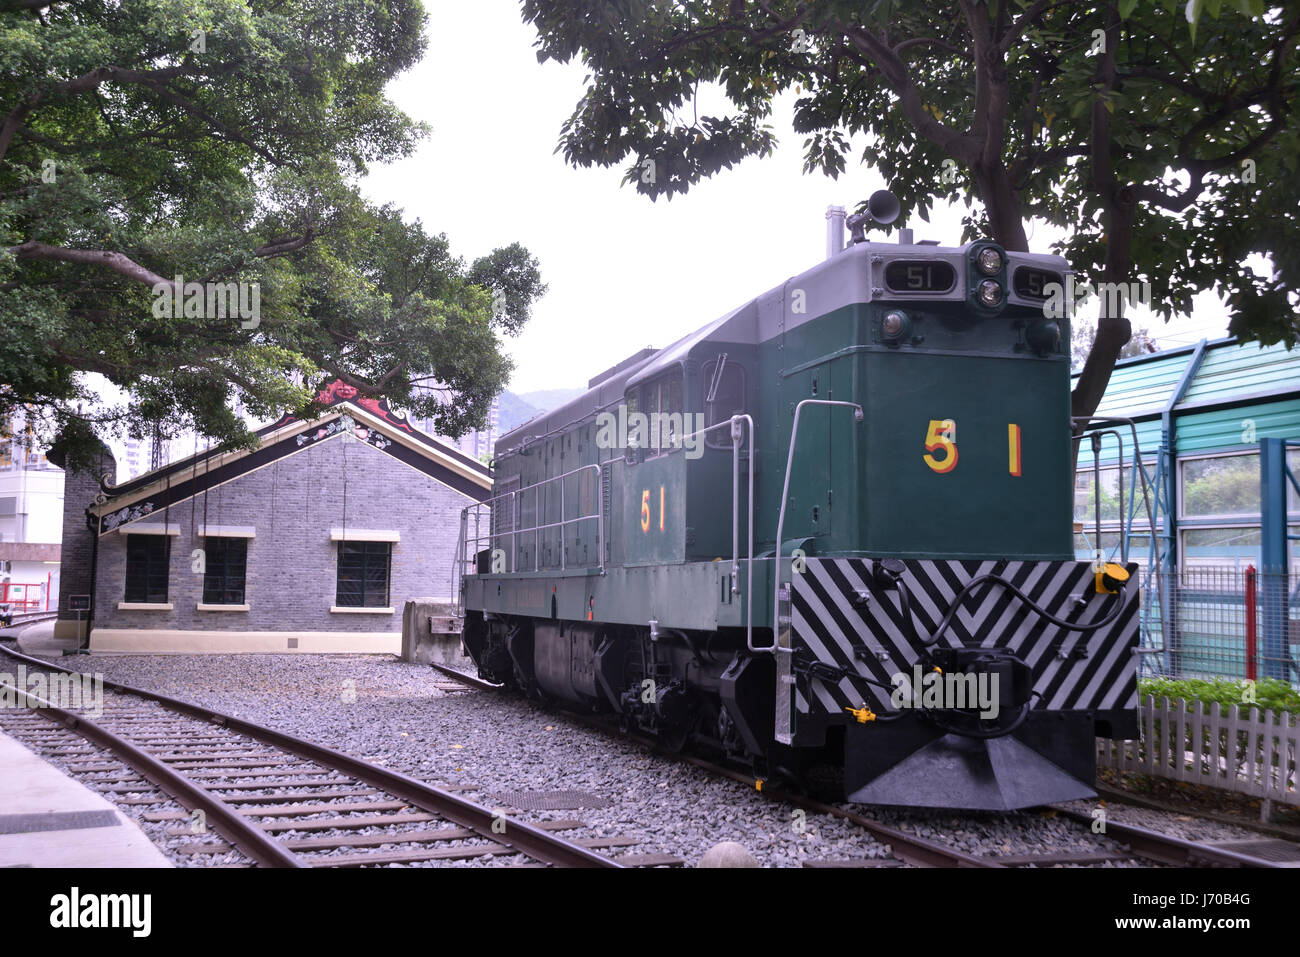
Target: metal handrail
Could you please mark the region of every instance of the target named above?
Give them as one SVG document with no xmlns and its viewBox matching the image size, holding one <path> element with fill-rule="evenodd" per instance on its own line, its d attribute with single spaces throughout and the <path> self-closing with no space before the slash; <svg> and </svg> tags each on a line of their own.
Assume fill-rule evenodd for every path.
<svg viewBox="0 0 1300 957">
<path fill-rule="evenodd" d="M 739 488 L 740 452 L 743 443 L 747 443 L 750 466 L 748 471 L 747 518 L 746 645 L 752 651 L 758 651 L 753 644 L 754 479 L 754 422 L 751 415 L 743 413 L 681 437 L 679 443 L 724 427 L 731 430 L 733 461 L 732 595 L 739 593 Z M 603 502 L 597 506 L 597 513 L 552 523 L 470 537 L 468 533 L 468 514 L 473 509 L 477 518 L 483 506 L 491 507 L 493 503 L 517 497 L 548 483 L 564 479 L 589 469 L 596 469 L 599 477 L 601 464 L 589 464 L 523 488 L 503 493 L 462 509 L 457 546 L 458 564 L 461 575 L 472 562 L 478 542 L 508 535 L 512 537 L 512 546 L 517 535 L 565 525 L 595 519 L 599 522 L 599 549 L 601 574 L 605 574 L 604 553 L 604 519 Z M 512 572 L 517 570 L 515 549 L 512 547 Z M 535 544 L 534 571 L 540 570 Z M 458 605 L 460 591 L 458 582 L 454 584 Z M 562 506 L 563 510 L 563 486 L 561 486 Z"/>
<path fill-rule="evenodd" d="M 1122 563 L 1128 563 L 1128 537 L 1124 528 L 1124 475 L 1125 463 L 1123 439 L 1116 429 L 1093 429 L 1085 433 L 1091 440 L 1093 454 L 1094 516 L 1095 539 L 1094 548 L 1094 564 L 1099 571 L 1104 563 L 1101 541 L 1102 532 L 1101 505 L 1101 471 L 1100 458 L 1104 437 L 1109 435 L 1116 439 L 1118 453 L 1119 507 L 1121 525 L 1119 538 Z"/>
<path fill-rule="evenodd" d="M 781 553 L 783 528 L 791 474 L 794 457 L 800 413 L 805 405 L 842 406 L 854 409 L 854 422 L 861 422 L 865 416 L 859 403 L 836 400 L 803 399 L 797 404 L 793 420 L 777 526 L 774 569 L 773 616 L 773 641 L 771 645 L 761 648 L 750 647 L 751 651 L 776 655 L 777 651 L 792 652 L 788 644 L 781 646 L 780 639 L 781 631 L 779 614 L 781 575 Z"/>
<path fill-rule="evenodd" d="M 511 536 L 511 572 L 517 572 L 517 536 L 531 532 L 535 535 L 533 571 L 540 571 L 540 534 L 542 530 L 558 527 L 563 528 L 578 522 L 595 520 L 598 524 L 598 558 L 601 575 L 605 574 L 604 539 L 604 513 L 598 496 L 595 513 L 571 518 L 564 518 L 565 499 L 563 482 L 573 476 L 589 470 L 595 470 L 599 490 L 601 465 L 588 464 L 528 486 L 498 495 L 465 507 L 462 511 L 460 540 L 462 571 L 472 562 L 479 543 Z M 540 514 L 540 488 L 555 482 L 560 482 L 560 521 L 513 528 L 507 531 L 490 531 L 486 534 L 479 534 L 482 510 L 508 498 L 512 500 L 511 517 L 516 518 L 513 503 L 526 493 L 533 491 L 535 518 Z M 469 537 L 468 518 L 472 510 L 475 517 L 475 535 Z M 561 570 L 568 568 L 561 540 Z"/>
<path fill-rule="evenodd" d="M 1148 518 L 1152 546 L 1157 541 L 1157 535 L 1150 497 L 1149 480 L 1142 462 L 1141 449 L 1137 435 L 1135 421 L 1131 418 L 1112 416 L 1088 416 L 1084 417 L 1071 417 L 1072 426 L 1077 426 L 1080 430 L 1077 438 L 1082 439 L 1094 422 L 1101 423 L 1127 425 L 1132 435 L 1135 462 L 1137 475 L 1142 479 L 1141 483 L 1144 503 Z M 1131 531 L 1131 518 L 1129 525 Z"/>
<path fill-rule="evenodd" d="M 1163 557 L 1159 551 L 1159 539 L 1151 499 L 1152 485 L 1157 486 L 1155 490 L 1159 495 L 1159 470 L 1163 465 L 1163 456 L 1157 460 L 1157 481 L 1153 482 L 1142 460 L 1142 451 L 1138 438 L 1135 421 L 1131 418 L 1115 416 L 1083 416 L 1070 418 L 1072 429 L 1078 429 L 1076 437 L 1079 441 L 1093 429 L 1093 424 L 1127 426 L 1133 445 L 1133 468 L 1136 481 L 1126 518 L 1121 503 L 1120 522 L 1120 539 L 1125 545 L 1121 559 L 1127 563 L 1127 540 L 1132 534 L 1137 501 L 1136 490 L 1140 483 L 1142 499 L 1147 515 L 1149 534 L 1147 567 L 1141 577 L 1141 589 L 1149 596 L 1153 580 L 1159 592 L 1162 624 L 1168 620 L 1168 608 L 1173 596 L 1163 574 Z M 1152 605 L 1146 601 L 1141 613 L 1143 635 L 1148 632 Z M 1094 473 L 1099 472 L 1099 460 L 1094 458 Z M 1120 443 L 1121 476 L 1124 444 Z M 1094 479 L 1099 489 L 1100 475 L 1094 474 Z M 1170 643 L 1162 636 L 1162 644 L 1166 649 Z M 1115 430 L 1100 430 L 1113 434 Z M 1095 548 L 1100 549 L 1099 539 Z"/>
</svg>

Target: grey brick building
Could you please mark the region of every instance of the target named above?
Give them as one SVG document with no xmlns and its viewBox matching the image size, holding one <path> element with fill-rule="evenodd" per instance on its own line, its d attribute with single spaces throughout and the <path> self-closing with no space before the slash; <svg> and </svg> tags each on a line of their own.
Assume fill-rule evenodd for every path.
<svg viewBox="0 0 1300 957">
<path fill-rule="evenodd" d="M 398 652 L 403 604 L 410 597 L 451 598 L 460 509 L 491 494 L 488 469 L 459 450 L 416 429 L 380 401 L 356 398 L 355 391 L 337 382 L 320 396 L 330 411 L 311 423 L 288 416 L 260 431 L 259 450 L 196 455 L 103 491 L 92 504 L 68 495 L 65 508 L 89 520 L 95 537 L 90 648 L 96 651 L 273 651 Z"/>
</svg>

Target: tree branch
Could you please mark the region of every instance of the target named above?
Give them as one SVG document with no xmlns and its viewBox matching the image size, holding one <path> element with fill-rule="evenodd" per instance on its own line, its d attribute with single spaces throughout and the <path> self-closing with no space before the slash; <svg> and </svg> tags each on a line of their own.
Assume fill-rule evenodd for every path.
<svg viewBox="0 0 1300 957">
<path fill-rule="evenodd" d="M 1021 16 L 1011 23 L 1006 31 L 997 42 L 997 47 L 1001 54 L 1005 55 L 1030 25 L 1041 16 L 1052 9 L 1064 6 L 1079 5 L 1077 0 L 1064 0 L 1054 3 L 1049 0 L 1036 0 Z"/>
<path fill-rule="evenodd" d="M 212 65 L 183 64 L 178 66 L 145 71 L 113 66 L 100 67 L 68 80 L 56 84 L 46 90 L 39 90 L 25 102 L 18 105 L 9 112 L 0 126 L 0 161 L 4 158 L 16 130 L 26 116 L 51 94 L 78 94 L 92 90 L 108 81 L 145 85 L 156 90 L 161 83 L 179 76 L 208 76 L 228 72 L 241 64 L 243 60 L 236 60 L 229 63 Z"/>
<path fill-rule="evenodd" d="M 64 2 L 64 0 L 3 0 L 0 3 L 0 11 L 20 11 L 24 10 L 37 11 L 41 10 L 60 2 Z"/>
<path fill-rule="evenodd" d="M 970 60 L 970 55 L 969 51 L 935 38 L 910 38 L 899 43 L 892 48 L 892 53 L 901 59 L 901 54 L 910 47 L 925 45 L 935 46 L 958 55 L 963 59 Z"/>
<path fill-rule="evenodd" d="M 89 250 L 69 249 L 30 240 L 21 244 L 7 248 L 17 259 L 32 259 L 63 262 L 107 268 L 130 279 L 153 286 L 160 283 L 172 288 L 176 286 L 173 280 L 165 279 L 121 253 L 107 250 Z"/>
<path fill-rule="evenodd" d="M 972 137 L 963 134 L 937 120 L 922 103 L 919 91 L 912 80 L 907 65 L 886 45 L 864 28 L 856 25 L 844 25 L 842 29 L 853 49 L 866 57 L 879 70 L 894 93 L 898 96 L 901 109 L 916 131 L 937 145 L 950 156 L 960 159 L 968 165 L 974 165 L 978 158 L 979 150 L 978 144 Z"/>
</svg>

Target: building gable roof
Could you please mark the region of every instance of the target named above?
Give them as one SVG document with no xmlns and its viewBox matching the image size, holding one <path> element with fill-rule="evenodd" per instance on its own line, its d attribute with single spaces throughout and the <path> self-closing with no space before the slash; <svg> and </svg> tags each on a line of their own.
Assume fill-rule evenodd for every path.
<svg viewBox="0 0 1300 957">
<path fill-rule="evenodd" d="M 317 395 L 316 404 L 326 411 L 317 419 L 305 419 L 289 414 L 256 432 L 261 444 L 254 450 L 240 449 L 232 451 L 208 450 L 176 461 L 117 486 L 103 486 L 104 496 L 86 510 L 92 527 L 101 535 L 185 500 L 311 446 L 346 433 L 479 502 L 491 496 L 492 478 L 489 468 L 450 444 L 412 427 L 403 413 L 393 411 L 386 401 L 358 396 L 355 389 L 337 380 Z"/>
</svg>

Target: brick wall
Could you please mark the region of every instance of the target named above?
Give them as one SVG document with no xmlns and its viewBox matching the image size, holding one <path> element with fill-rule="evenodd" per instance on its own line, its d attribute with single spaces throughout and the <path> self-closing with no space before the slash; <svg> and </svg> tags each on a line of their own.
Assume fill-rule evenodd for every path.
<svg viewBox="0 0 1300 957">
<path fill-rule="evenodd" d="M 98 469 L 91 471 L 65 471 L 62 531 L 59 576 L 59 621 L 76 621 L 78 615 L 69 608 L 68 595 L 91 593 L 93 533 L 87 522 L 86 510 L 101 492 L 99 476 L 106 473 L 112 479 L 116 473 L 116 464 L 113 455 L 105 449 L 101 455 Z M 62 629 L 59 634 L 76 635 L 75 626 L 72 630 Z"/>
<path fill-rule="evenodd" d="M 167 523 L 179 526 L 180 535 L 172 536 L 168 596 L 172 611 L 118 610 L 125 588 L 126 537 L 115 532 L 100 539 L 95 624 L 97 628 L 268 631 L 400 632 L 403 605 L 409 596 L 451 596 L 452 567 L 461 509 L 472 500 L 375 448 L 340 436 L 315 444 L 217 488 L 163 512 L 155 513 L 127 528 Z M 330 529 L 342 527 L 396 530 L 401 540 L 393 543 L 390 582 L 391 614 L 330 613 L 336 598 L 337 543 L 330 540 Z M 192 550 L 203 547 L 204 508 L 208 525 L 254 526 L 255 537 L 248 540 L 246 594 L 249 612 L 205 612 L 196 608 L 202 597 L 203 575 L 192 571 Z"/>
</svg>

